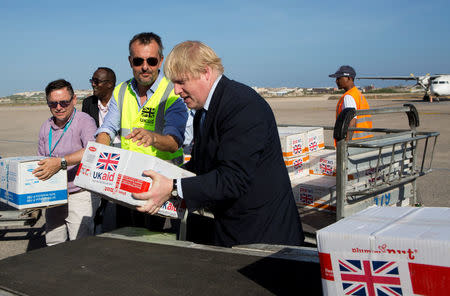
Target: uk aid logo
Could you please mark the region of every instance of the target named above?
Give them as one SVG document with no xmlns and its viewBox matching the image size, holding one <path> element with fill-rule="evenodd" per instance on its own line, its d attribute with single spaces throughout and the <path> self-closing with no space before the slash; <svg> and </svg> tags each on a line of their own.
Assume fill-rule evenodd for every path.
<svg viewBox="0 0 450 296">
<path fill-rule="evenodd" d="M 106 181 L 113 181 L 114 179 L 116 170 L 117 170 L 120 159 L 120 154 L 116 153 L 111 153 L 101 152 L 97 161 L 96 168 L 98 170 L 102 170 L 105 172 L 101 172 L 97 171 L 93 173 L 93 179 L 98 179 Z"/>
</svg>

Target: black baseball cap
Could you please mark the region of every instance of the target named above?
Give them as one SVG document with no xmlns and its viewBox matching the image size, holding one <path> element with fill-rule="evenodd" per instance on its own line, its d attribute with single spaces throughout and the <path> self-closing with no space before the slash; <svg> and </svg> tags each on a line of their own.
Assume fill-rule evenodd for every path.
<svg viewBox="0 0 450 296">
<path fill-rule="evenodd" d="M 334 74 L 330 74 L 329 77 L 335 78 L 344 77 L 350 77 L 355 78 L 356 74 L 355 70 L 350 66 L 348 65 L 342 65 Z"/>
</svg>

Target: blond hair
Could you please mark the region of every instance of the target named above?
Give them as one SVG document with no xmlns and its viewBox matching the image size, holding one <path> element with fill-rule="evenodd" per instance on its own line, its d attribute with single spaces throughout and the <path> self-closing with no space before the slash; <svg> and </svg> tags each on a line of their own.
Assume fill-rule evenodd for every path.
<svg viewBox="0 0 450 296">
<path fill-rule="evenodd" d="M 223 74 L 224 70 L 221 60 L 211 48 L 199 41 L 185 41 L 175 46 L 167 57 L 164 64 L 164 73 L 167 78 L 172 81 L 176 80 L 185 79 L 187 75 L 192 78 L 198 78 L 201 74 L 205 72 L 205 67 L 208 66 L 215 70 L 219 75 Z"/>
</svg>

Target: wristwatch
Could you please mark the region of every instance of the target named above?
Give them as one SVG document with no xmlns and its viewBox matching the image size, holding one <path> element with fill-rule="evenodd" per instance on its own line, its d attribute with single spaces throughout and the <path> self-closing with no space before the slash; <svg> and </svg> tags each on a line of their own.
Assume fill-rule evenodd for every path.
<svg viewBox="0 0 450 296">
<path fill-rule="evenodd" d="M 61 159 L 61 168 L 62 170 L 66 170 L 67 168 L 67 162 L 63 156 Z"/>
<path fill-rule="evenodd" d="M 173 187 L 171 193 L 171 197 L 178 197 L 177 183 L 177 179 L 173 179 Z"/>
</svg>

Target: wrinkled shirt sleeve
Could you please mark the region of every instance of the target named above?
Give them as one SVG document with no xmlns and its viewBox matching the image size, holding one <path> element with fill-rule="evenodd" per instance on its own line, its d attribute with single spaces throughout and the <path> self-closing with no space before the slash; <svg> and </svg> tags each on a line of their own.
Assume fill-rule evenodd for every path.
<svg viewBox="0 0 450 296">
<path fill-rule="evenodd" d="M 114 96 L 110 99 L 110 103 L 108 112 L 105 117 L 103 124 L 98 128 L 95 134 L 95 137 L 100 133 L 104 132 L 109 134 L 109 135 L 112 141 L 113 140 L 119 132 L 120 128 L 120 112 L 118 108 L 117 103 L 114 97 Z"/>
<path fill-rule="evenodd" d="M 188 118 L 188 110 L 186 106 L 182 100 L 179 98 L 166 110 L 165 119 L 165 123 L 163 131 L 163 135 L 170 135 L 175 136 L 179 147 L 181 146 L 184 141 L 184 135 L 186 127 L 186 123 Z"/>
</svg>

